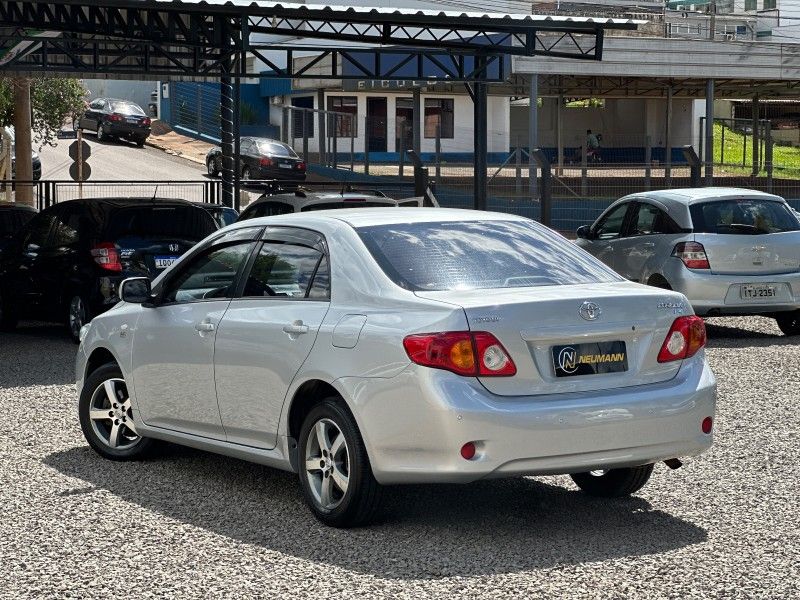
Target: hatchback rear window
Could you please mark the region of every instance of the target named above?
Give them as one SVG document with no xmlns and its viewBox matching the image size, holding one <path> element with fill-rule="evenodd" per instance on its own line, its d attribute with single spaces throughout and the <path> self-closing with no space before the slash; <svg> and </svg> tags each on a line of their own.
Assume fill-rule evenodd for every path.
<svg viewBox="0 0 800 600">
<path fill-rule="evenodd" d="M 729 199 L 693 204 L 690 208 L 694 231 L 700 233 L 752 235 L 783 232 L 800 230 L 800 223 L 795 215 L 783 202 L 763 199 Z"/>
<path fill-rule="evenodd" d="M 372 255 L 387 275 L 399 286 L 414 291 L 460 290 L 550 286 L 620 281 L 619 276 L 570 242 L 537 224 L 524 221 L 469 221 L 458 222 L 407 223 L 363 227 L 356 229 Z"/>
<path fill-rule="evenodd" d="M 176 239 L 192 241 L 199 241 L 217 229 L 210 214 L 206 211 L 198 207 L 184 206 L 144 206 L 138 207 L 123 208 L 113 212 L 107 230 L 107 237 L 112 241 L 132 236 L 150 239 Z"/>
<path fill-rule="evenodd" d="M 392 207 L 396 205 L 392 202 L 382 202 L 351 200 L 353 201 L 317 203 L 305 206 L 301 208 L 301 212 L 337 209 L 357 208 L 378 207 Z"/>
</svg>

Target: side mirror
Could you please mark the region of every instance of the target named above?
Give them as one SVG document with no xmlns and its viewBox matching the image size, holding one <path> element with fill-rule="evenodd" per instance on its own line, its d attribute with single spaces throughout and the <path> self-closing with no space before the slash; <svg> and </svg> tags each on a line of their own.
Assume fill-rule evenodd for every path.
<svg viewBox="0 0 800 600">
<path fill-rule="evenodd" d="M 583 239 L 591 239 L 591 230 L 589 225 L 583 225 L 577 229 L 576 234 L 578 238 Z"/>
<path fill-rule="evenodd" d="M 150 302 L 152 298 L 151 281 L 145 277 L 135 277 L 123 280 L 120 286 L 119 296 L 122 301 L 134 304 L 144 304 Z"/>
</svg>

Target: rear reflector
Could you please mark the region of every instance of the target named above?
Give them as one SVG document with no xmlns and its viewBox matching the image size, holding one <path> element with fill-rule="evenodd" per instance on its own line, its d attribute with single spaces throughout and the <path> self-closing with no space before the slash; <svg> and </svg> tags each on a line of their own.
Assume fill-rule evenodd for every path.
<svg viewBox="0 0 800 600">
<path fill-rule="evenodd" d="M 472 442 L 466 442 L 462 447 L 460 451 L 461 456 L 466 460 L 470 460 L 475 457 L 476 451 L 476 445 Z"/>
<path fill-rule="evenodd" d="M 701 429 L 704 434 L 710 434 L 712 430 L 713 426 L 713 420 L 711 416 L 704 418 L 701 424 Z"/>
<path fill-rule="evenodd" d="M 681 242 L 676 245 L 673 251 L 672 256 L 679 258 L 688 269 L 710 269 L 710 265 L 703 245 L 696 242 Z"/>
<path fill-rule="evenodd" d="M 692 315 L 677 318 L 673 323 L 658 355 L 658 362 L 662 363 L 686 359 L 696 354 L 706 343 L 706 331 L 704 321 L 699 317 Z"/>
<path fill-rule="evenodd" d="M 122 272 L 122 265 L 120 261 L 120 255 L 116 245 L 110 242 L 102 242 L 92 247 L 91 254 L 97 264 L 102 268 L 109 271 L 118 272 Z"/>
<path fill-rule="evenodd" d="M 463 376 L 512 376 L 516 374 L 515 364 L 497 338 L 489 332 L 470 332 L 446 332 L 412 335 L 405 338 L 403 344 L 408 356 L 414 363 L 424 366 L 447 370 Z"/>
</svg>

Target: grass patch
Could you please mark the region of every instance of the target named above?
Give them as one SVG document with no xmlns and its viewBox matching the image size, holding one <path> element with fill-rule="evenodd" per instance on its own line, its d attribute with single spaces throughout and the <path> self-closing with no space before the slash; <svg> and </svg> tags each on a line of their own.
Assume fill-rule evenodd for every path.
<svg viewBox="0 0 800 600">
<path fill-rule="evenodd" d="M 752 135 L 741 133 L 719 123 L 714 123 L 714 163 L 720 166 L 725 173 L 744 176 L 752 174 L 753 156 L 753 140 Z M 788 179 L 800 179 L 800 148 L 773 145 L 773 176 Z M 765 175 L 764 163 L 764 142 L 761 140 L 761 156 L 760 175 Z M 724 147 L 723 144 L 723 131 L 724 133 Z"/>
</svg>

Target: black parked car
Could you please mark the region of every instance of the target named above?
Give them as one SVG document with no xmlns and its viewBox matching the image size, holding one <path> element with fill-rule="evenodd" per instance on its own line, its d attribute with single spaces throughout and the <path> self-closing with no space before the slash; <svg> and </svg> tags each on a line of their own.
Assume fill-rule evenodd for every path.
<svg viewBox="0 0 800 600">
<path fill-rule="evenodd" d="M 134 142 L 141 147 L 151 132 L 151 119 L 147 116 L 140 106 L 130 101 L 106 98 L 98 98 L 91 102 L 76 124 L 76 129 L 83 129 L 96 132 L 98 141 L 102 141 L 114 138 L 124 138 Z"/>
<path fill-rule="evenodd" d="M 110 198 L 67 201 L 49 207 L 32 218 L 14 237 L 0 256 L 0 329 L 12 330 L 20 318 L 65 322 L 76 342 L 83 325 L 118 302 L 117 287 L 123 279 L 133 276 L 155 277 L 199 241 L 218 228 L 208 211 L 196 205 L 182 200 Z"/>
<path fill-rule="evenodd" d="M 250 137 L 241 137 L 240 144 L 241 179 L 246 180 L 281 180 L 302 181 L 306 180 L 306 164 L 289 145 L 274 139 Z M 220 148 L 211 148 L 206 157 L 206 163 L 208 174 L 216 177 L 222 169 L 222 153 Z"/>
<path fill-rule="evenodd" d="M 13 203 L 0 202 L 0 253 L 10 241 L 16 232 L 20 230 L 28 221 L 36 215 L 36 210 L 30 207 Z"/>
</svg>

